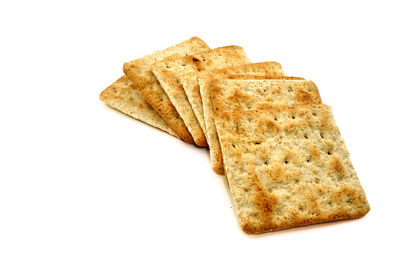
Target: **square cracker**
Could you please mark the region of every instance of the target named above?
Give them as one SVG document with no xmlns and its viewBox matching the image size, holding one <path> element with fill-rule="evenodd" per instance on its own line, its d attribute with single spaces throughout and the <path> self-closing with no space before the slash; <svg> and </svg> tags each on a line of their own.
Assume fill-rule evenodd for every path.
<svg viewBox="0 0 400 267">
<path fill-rule="evenodd" d="M 239 222 L 243 231 L 252 234 L 317 223 L 362 217 L 369 211 L 369 205 L 351 162 L 349 154 L 332 115 L 330 107 L 323 105 L 296 107 L 291 108 L 286 106 L 272 105 L 266 110 L 258 110 L 216 113 L 215 120 L 222 149 L 225 169 Z"/>
<path fill-rule="evenodd" d="M 120 111 L 123 113 L 152 126 L 168 133 L 176 137 L 175 133 L 173 131 L 165 121 L 151 106 L 144 98 L 138 89 L 136 89 L 127 77 L 124 75 L 121 77 L 108 87 L 102 91 L 99 99 L 111 107 Z"/>
<path fill-rule="evenodd" d="M 199 146 L 207 146 L 206 138 L 193 110 L 188 100 L 182 85 L 184 76 L 184 74 L 220 68 L 231 67 L 229 66 L 245 64 L 250 62 L 243 49 L 238 46 L 226 46 L 198 53 L 185 57 L 157 62 L 151 65 L 151 69 L 164 90 L 180 115 L 189 131 L 193 137 L 195 143 Z"/>
<path fill-rule="evenodd" d="M 257 108 L 258 103 L 263 103 L 266 101 L 273 103 L 284 103 L 291 100 L 293 105 L 298 104 L 304 104 L 321 103 L 319 93 L 317 88 L 313 82 L 302 80 L 299 80 L 303 78 L 289 77 L 282 77 L 280 80 L 276 79 L 252 80 L 236 80 L 223 78 L 212 80 L 204 80 L 200 79 L 200 85 L 203 95 L 204 93 L 203 104 L 206 122 L 207 134 L 210 140 L 210 151 L 212 167 L 215 172 L 222 175 L 224 172 L 222 155 L 214 120 L 214 113 L 213 106 L 227 111 L 231 108 L 246 105 L 245 109 L 253 108 Z M 303 93 L 307 97 L 301 102 L 294 95 L 302 95 Z M 233 107 L 225 107 L 231 103 L 235 106 Z M 291 86 L 291 93 L 286 87 Z"/>
<path fill-rule="evenodd" d="M 275 104 L 284 104 L 291 106 L 317 104 L 322 103 L 317 86 L 312 81 L 306 80 L 290 80 L 285 77 L 281 79 L 249 80 L 231 79 L 216 79 L 211 82 L 210 87 L 210 94 L 214 113 L 219 110 L 224 111 L 237 111 L 259 109 L 266 103 Z"/>
<path fill-rule="evenodd" d="M 253 63 L 230 67 L 222 69 L 218 69 L 209 71 L 203 71 L 199 73 L 195 72 L 186 73 L 181 80 L 183 88 L 187 97 L 187 98 L 204 133 L 208 143 L 210 142 L 208 139 L 205 120 L 204 117 L 203 104 L 199 86 L 198 77 L 202 73 L 217 75 L 228 75 L 241 74 L 258 75 L 281 76 L 285 75 L 283 70 L 281 64 L 274 62 L 263 62 L 261 63 Z"/>
<path fill-rule="evenodd" d="M 205 85 L 207 81 L 216 75 L 220 76 L 235 75 L 264 75 L 273 77 L 276 76 L 286 76 L 280 63 L 276 62 L 261 62 L 257 63 L 253 63 L 237 66 L 233 66 L 228 68 L 202 72 L 197 74 L 198 88 L 196 83 L 192 81 L 193 87 L 189 84 L 183 86 L 193 107 L 200 106 L 201 101 L 201 108 L 194 108 L 198 119 L 202 125 L 210 149 L 210 153 L 212 168 L 216 174 L 224 174 L 222 158 L 220 151 L 221 151 L 214 122 L 209 90 Z M 187 80 L 194 80 L 194 77 L 188 77 Z"/>
<path fill-rule="evenodd" d="M 165 60 L 169 58 L 180 57 L 210 49 L 200 38 L 194 37 L 190 39 L 163 50 L 157 51 L 152 54 L 143 57 L 124 64 L 123 68 L 124 72 L 135 88 L 139 89 L 145 99 L 153 108 L 167 123 L 181 139 L 188 143 L 193 143 L 193 139 L 186 127 L 182 119 L 154 76 L 150 69 L 150 65 L 158 61 Z"/>
</svg>

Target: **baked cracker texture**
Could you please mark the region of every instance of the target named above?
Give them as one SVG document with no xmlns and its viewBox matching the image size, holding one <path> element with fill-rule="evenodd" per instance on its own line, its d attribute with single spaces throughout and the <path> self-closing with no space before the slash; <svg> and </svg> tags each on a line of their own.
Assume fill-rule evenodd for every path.
<svg viewBox="0 0 400 267">
<path fill-rule="evenodd" d="M 230 67 L 230 68 L 211 70 L 212 71 L 192 72 L 184 74 L 181 80 L 184 91 L 198 121 L 208 142 L 207 129 L 204 116 L 203 106 L 203 102 L 200 90 L 199 77 L 205 74 L 213 77 L 216 75 L 240 75 L 241 69 L 244 74 L 248 69 L 250 73 L 253 68 L 249 70 L 249 66 L 262 64 L 266 67 L 263 72 L 258 71 L 258 75 L 254 75 L 253 78 L 257 78 L 261 79 L 265 75 L 265 69 L 269 70 L 270 76 L 274 76 L 279 77 L 284 76 L 282 68 L 280 64 L 275 62 L 266 62 L 264 63 L 248 64 Z"/>
<path fill-rule="evenodd" d="M 323 105 L 318 105 L 298 107 L 289 107 L 285 105 L 271 105 L 263 110 L 238 111 L 230 112 L 216 112 L 215 119 L 222 150 L 226 174 L 232 194 L 236 213 L 241 227 L 244 232 L 251 234 L 278 230 L 292 227 L 360 217 L 366 214 L 369 210 L 369 205 L 351 162 L 350 157 L 333 117 L 330 107 Z"/>
<path fill-rule="evenodd" d="M 281 79 L 251 80 L 229 79 L 216 79 L 210 82 L 210 87 L 211 105 L 213 109 L 212 114 L 219 110 L 224 111 L 235 111 L 260 109 L 271 104 L 285 104 L 291 106 L 315 104 L 322 103 L 317 86 L 312 81 L 300 80 L 291 80 L 285 78 Z M 212 160 L 213 168 L 219 170 L 223 169 L 223 156 L 218 142 L 216 150 L 212 150 L 214 162 Z M 213 135 L 218 139 L 218 135 L 214 127 Z"/>
<path fill-rule="evenodd" d="M 234 66 L 227 68 L 208 71 L 203 71 L 197 74 L 196 73 L 197 85 L 184 87 L 187 95 L 193 95 L 192 102 L 196 101 L 201 102 L 201 109 L 197 108 L 198 117 L 200 124 L 204 124 L 205 133 L 210 150 L 210 155 L 212 166 L 214 172 L 221 175 L 224 173 L 222 159 L 216 156 L 216 152 L 220 151 L 219 142 L 216 133 L 210 97 L 210 94 L 205 85 L 208 81 L 217 75 L 221 76 L 226 75 L 241 74 L 256 75 L 283 76 L 285 75 L 284 71 L 280 63 L 276 62 L 262 62 L 258 63 L 251 63 L 238 66 Z M 200 105 L 198 104 L 192 104 L 192 107 Z"/>
<path fill-rule="evenodd" d="M 249 63 L 250 61 L 242 48 L 238 46 L 227 46 L 210 50 L 179 58 L 162 61 L 152 64 L 151 69 L 167 95 L 183 120 L 187 128 L 191 134 L 196 144 L 202 147 L 207 146 L 207 142 L 202 128 L 188 99 L 183 84 L 185 84 L 185 74 L 190 73 L 195 73 L 201 71 L 227 67 Z"/>
<path fill-rule="evenodd" d="M 127 77 L 123 75 L 111 85 L 102 91 L 99 99 L 111 107 L 120 111 L 123 113 L 152 126 L 168 133 L 176 137 L 175 133 L 173 131 L 165 121 L 148 103 L 144 98 L 138 89 L 136 89 Z"/>
<path fill-rule="evenodd" d="M 207 139 L 206 128 L 204 118 L 202 103 L 202 101 L 199 90 L 199 86 L 197 76 L 198 74 L 195 72 L 191 72 L 183 75 L 181 82 L 187 98 L 191 106 L 197 120 L 200 125 L 201 128 L 206 139 Z M 207 142 L 208 144 L 208 139 Z"/>
<path fill-rule="evenodd" d="M 321 100 L 318 88 L 312 81 L 304 80 L 271 79 L 261 80 L 251 80 L 229 79 L 217 79 L 211 82 L 211 87 L 210 92 L 213 109 L 214 112 L 218 110 L 225 111 L 236 111 L 256 109 L 262 108 L 265 103 L 270 104 L 285 104 L 290 106 L 316 104 L 317 103 L 322 103 Z"/>
<path fill-rule="evenodd" d="M 233 75 L 255 75 L 278 76 L 286 76 L 280 63 L 276 62 L 261 62 L 259 63 L 251 63 L 238 66 L 234 66 L 227 68 L 208 71 L 203 71 L 190 77 L 192 81 L 196 78 L 198 80 L 185 87 L 184 88 L 187 95 L 191 102 L 197 102 L 196 104 L 192 104 L 192 106 L 200 106 L 201 102 L 201 108 L 197 108 L 198 117 L 201 124 L 204 124 L 207 141 L 212 143 L 216 141 L 215 139 L 209 138 L 208 134 L 206 117 L 208 118 L 208 122 L 213 121 L 209 114 L 212 114 L 212 110 L 209 92 L 205 86 L 206 80 L 213 79 L 216 75 L 220 76 Z M 215 129 L 214 125 L 209 127 Z M 190 94 L 193 97 L 189 97 Z"/>
<path fill-rule="evenodd" d="M 203 101 L 204 115 L 206 123 L 208 142 L 209 142 L 212 168 L 217 174 L 223 174 L 224 172 L 222 156 L 219 142 L 217 132 L 215 127 L 213 105 L 211 98 L 211 88 L 216 87 L 214 94 L 217 94 L 217 91 L 221 91 L 221 96 L 215 96 L 214 102 L 218 101 L 223 102 L 221 98 L 228 97 L 227 101 L 232 100 L 240 101 L 241 100 L 239 95 L 243 94 L 245 95 L 249 94 L 250 99 L 247 99 L 246 102 L 256 101 L 273 100 L 279 96 L 279 94 L 272 93 L 269 85 L 269 81 L 274 81 L 269 79 L 273 78 L 275 79 L 278 77 L 269 76 L 264 76 L 264 80 L 243 80 L 246 78 L 251 76 L 238 76 L 238 80 L 234 81 L 226 75 L 215 78 L 209 77 L 205 76 L 199 78 L 200 88 Z M 320 100 L 318 90 L 312 82 L 309 86 L 312 86 L 316 92 L 318 99 L 317 103 L 320 103 Z M 281 77 L 280 79 L 299 80 L 303 78 L 291 77 Z M 224 84 L 230 86 L 231 80 L 235 88 L 231 88 L 224 86 Z M 264 86 L 261 91 L 259 93 L 260 86 Z M 283 81 L 280 81 L 281 86 L 284 86 Z M 273 95 L 272 100 L 271 98 L 268 94 Z M 251 107 L 248 104 L 246 108 Z M 221 83 L 217 82 L 221 79 Z M 289 95 L 289 99 L 293 97 Z M 233 96 L 229 95 L 233 93 Z"/>
<path fill-rule="evenodd" d="M 170 58 L 180 57 L 210 49 L 209 48 L 206 43 L 197 37 L 194 37 L 163 50 L 157 51 L 151 54 L 124 64 L 123 69 L 125 74 L 132 83 L 134 87 L 138 89 L 146 100 L 153 108 L 167 123 L 180 138 L 186 142 L 193 144 L 193 139 L 186 127 L 182 119 L 154 76 L 150 69 L 150 65 L 156 62 Z"/>
</svg>

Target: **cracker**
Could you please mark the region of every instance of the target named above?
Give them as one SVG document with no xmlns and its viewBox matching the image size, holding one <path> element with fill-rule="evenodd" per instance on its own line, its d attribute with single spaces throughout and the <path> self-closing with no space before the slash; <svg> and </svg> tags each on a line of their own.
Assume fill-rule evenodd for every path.
<svg viewBox="0 0 400 267">
<path fill-rule="evenodd" d="M 298 80 L 284 80 L 280 79 L 258 80 L 245 80 L 223 79 L 216 79 L 210 83 L 210 96 L 213 113 L 218 110 L 225 111 L 235 111 L 242 110 L 261 109 L 271 104 L 285 104 L 290 106 L 314 104 L 321 104 L 321 100 L 318 89 L 312 81 Z M 211 152 L 213 155 L 213 169 L 223 172 L 223 156 L 219 145 Z M 218 135 L 214 127 L 214 132 L 210 134 L 214 139 L 218 140 Z"/>
<path fill-rule="evenodd" d="M 204 116 L 203 106 L 202 99 L 199 86 L 198 77 L 200 73 L 194 72 L 183 74 L 183 78 L 181 80 L 182 86 L 184 90 L 188 100 L 201 127 L 207 140 L 206 126 Z M 265 62 L 261 63 L 257 63 L 235 66 L 223 69 L 218 69 L 210 71 L 206 71 L 200 72 L 205 73 L 217 75 L 221 75 L 250 74 L 255 75 L 284 76 L 283 70 L 280 64 L 276 62 Z"/>
<path fill-rule="evenodd" d="M 204 106 L 203 99 L 210 104 L 209 97 L 209 93 L 204 90 L 204 85 L 200 89 L 199 83 L 199 79 L 202 78 L 203 82 L 205 77 L 210 77 L 210 75 L 254 75 L 277 76 L 285 76 L 284 71 L 280 63 L 276 62 L 260 62 L 258 63 L 253 63 L 236 66 L 228 67 L 230 68 L 212 70 L 200 73 L 197 75 L 191 74 L 184 80 L 191 80 L 186 87 L 184 84 L 184 89 L 192 106 L 201 125 L 205 125 L 203 129 L 206 134 L 206 138 L 208 139 L 204 111 L 209 105 Z M 193 81 L 196 77 L 197 81 Z"/>
<path fill-rule="evenodd" d="M 217 137 L 214 123 L 212 115 L 212 108 L 209 93 L 206 87 L 204 86 L 207 79 L 216 75 L 226 75 L 241 74 L 256 75 L 279 76 L 284 76 L 285 74 L 280 63 L 276 62 L 262 62 L 258 63 L 253 63 L 237 66 L 233 66 L 228 68 L 202 72 L 196 75 L 197 82 L 194 82 L 194 77 L 187 77 L 188 85 L 184 85 L 184 89 L 206 136 L 207 141 L 210 149 L 210 154 L 212 165 L 212 169 L 218 174 L 224 174 L 223 167 L 222 158 L 217 157 L 216 152 L 220 151 L 219 142 Z"/>
<path fill-rule="evenodd" d="M 204 118 L 202 103 L 202 101 L 199 90 L 199 86 L 197 78 L 198 73 L 194 72 L 190 72 L 192 73 L 188 73 L 184 74 L 181 80 L 182 86 L 185 92 L 186 97 L 190 104 L 197 120 L 201 128 L 206 139 L 207 139 L 206 128 Z M 208 144 L 208 139 L 207 142 Z"/>
<path fill-rule="evenodd" d="M 215 120 L 222 149 L 226 174 L 232 194 L 236 212 L 242 230 L 251 234 L 272 231 L 304 225 L 361 217 L 369 211 L 369 205 L 352 164 L 347 150 L 329 107 L 324 105 L 306 106 L 293 108 L 285 106 L 272 105 L 266 110 L 259 110 L 228 112 L 216 112 Z"/>
<path fill-rule="evenodd" d="M 175 133 L 173 131 L 165 121 L 148 103 L 144 98 L 138 89 L 136 89 L 127 77 L 124 75 L 121 77 L 108 87 L 104 89 L 100 95 L 100 100 L 102 101 L 111 107 L 120 111 L 123 113 L 152 126 L 168 133 L 176 137 Z"/>
<path fill-rule="evenodd" d="M 207 146 L 206 138 L 193 110 L 188 100 L 182 85 L 183 84 L 184 74 L 213 69 L 229 67 L 235 65 L 245 64 L 250 62 L 242 48 L 237 46 L 226 46 L 198 53 L 185 57 L 169 60 L 157 62 L 151 65 L 152 71 L 178 112 L 192 136 L 195 142 L 199 146 Z"/>
<path fill-rule="evenodd" d="M 152 54 L 143 57 L 124 64 L 123 70 L 129 79 L 133 84 L 135 88 L 139 89 L 146 100 L 153 108 L 167 123 L 181 139 L 188 143 L 193 143 L 193 139 L 186 127 L 182 119 L 154 76 L 150 69 L 150 65 L 158 61 L 176 57 L 180 57 L 210 49 L 201 39 L 194 37 L 192 38 L 163 50 L 157 51 Z"/>
<path fill-rule="evenodd" d="M 206 124 L 208 143 L 209 141 L 211 159 L 212 169 L 218 174 L 224 174 L 223 161 L 220 146 L 217 133 L 215 126 L 213 115 L 213 107 L 212 103 L 209 83 L 211 82 L 210 77 L 213 76 L 202 75 L 199 79 L 200 89 L 202 97 L 203 103 L 204 115 Z M 236 88 L 242 88 L 240 84 L 244 85 L 251 81 L 242 80 L 238 80 L 235 84 Z M 282 77 L 282 79 L 301 79 L 303 78 L 289 77 Z M 259 98 L 264 99 L 266 94 L 264 92 L 258 96 Z M 260 80 L 259 83 L 265 83 L 265 81 Z M 224 95 L 229 92 L 223 92 L 223 96 Z M 246 78 L 246 75 L 241 77 Z M 277 78 L 275 77 L 268 77 L 271 78 Z M 264 78 L 268 78 L 266 75 Z M 227 81 L 232 80 L 228 79 Z M 226 90 L 229 91 L 229 88 Z"/>
<path fill-rule="evenodd" d="M 217 110 L 228 111 L 232 111 L 256 109 L 260 109 L 265 103 L 284 104 L 290 106 L 316 104 L 322 103 L 317 86 L 312 81 L 302 80 L 289 80 L 284 79 L 253 80 L 219 79 L 217 79 L 211 82 L 210 95 L 214 113 Z"/>
</svg>

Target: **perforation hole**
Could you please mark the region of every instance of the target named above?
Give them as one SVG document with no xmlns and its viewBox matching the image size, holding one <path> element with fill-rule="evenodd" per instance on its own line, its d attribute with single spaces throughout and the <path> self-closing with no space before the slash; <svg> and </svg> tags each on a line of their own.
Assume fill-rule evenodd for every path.
<svg viewBox="0 0 400 267">
<path fill-rule="evenodd" d="M 274 120 L 277 121 L 278 121 L 278 118 L 275 117 Z"/>
<path fill-rule="evenodd" d="M 260 144 L 260 142 L 256 142 L 253 144 L 258 145 Z"/>
<path fill-rule="evenodd" d="M 308 135 L 306 133 L 304 136 L 305 139 L 308 139 Z"/>
<path fill-rule="evenodd" d="M 324 138 L 324 136 L 321 132 L 320 134 L 321 138 Z"/>
<path fill-rule="evenodd" d="M 284 163 L 287 164 L 290 162 L 286 159 L 285 161 L 284 159 Z"/>
<path fill-rule="evenodd" d="M 295 116 L 291 116 L 292 120 L 293 119 L 297 118 Z"/>
<path fill-rule="evenodd" d="M 317 113 L 316 112 L 312 112 L 313 117 L 314 116 L 317 116 Z"/>
<path fill-rule="evenodd" d="M 264 164 L 267 165 L 270 163 L 266 160 L 265 162 L 264 160 Z"/>
<path fill-rule="evenodd" d="M 309 159 L 307 159 L 306 162 L 309 163 L 312 161 Z"/>
<path fill-rule="evenodd" d="M 331 155 L 331 152 L 329 151 L 326 153 L 329 155 Z"/>
<path fill-rule="evenodd" d="M 234 149 L 236 147 L 233 143 L 232 146 Z"/>
</svg>

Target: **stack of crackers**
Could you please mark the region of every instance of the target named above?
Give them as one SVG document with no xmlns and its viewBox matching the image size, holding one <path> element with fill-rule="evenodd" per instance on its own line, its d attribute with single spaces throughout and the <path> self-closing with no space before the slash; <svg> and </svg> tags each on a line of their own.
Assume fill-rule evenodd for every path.
<svg viewBox="0 0 400 267">
<path fill-rule="evenodd" d="M 246 233 L 260 233 L 304 225 L 361 217 L 369 211 L 369 205 L 350 159 L 349 154 L 336 124 L 329 106 L 322 104 L 318 88 L 312 81 L 297 77 L 286 76 L 280 64 L 276 62 L 251 63 L 242 48 L 238 46 L 228 46 L 211 49 L 200 38 L 194 37 L 181 43 L 124 64 L 123 69 L 125 74 L 100 94 L 100 99 L 115 109 L 175 136 L 190 144 L 210 149 L 212 168 L 217 174 L 226 174 L 233 198 L 235 210 L 241 227 Z"/>
</svg>

